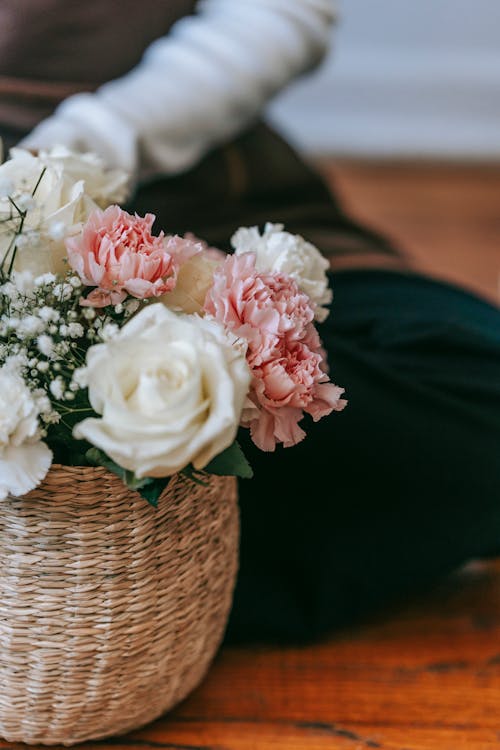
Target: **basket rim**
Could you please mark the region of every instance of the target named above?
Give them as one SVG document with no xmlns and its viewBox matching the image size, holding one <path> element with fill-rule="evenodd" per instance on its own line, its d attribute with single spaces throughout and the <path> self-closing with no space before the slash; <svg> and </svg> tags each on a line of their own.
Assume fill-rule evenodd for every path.
<svg viewBox="0 0 500 750">
<path fill-rule="evenodd" d="M 30 500 L 37 499 L 41 494 L 45 495 L 49 492 L 54 495 L 54 499 L 61 492 L 66 495 L 71 486 L 74 490 L 74 497 L 78 496 L 82 493 L 87 496 L 85 488 L 93 485 L 101 487 L 100 492 L 107 497 L 113 496 L 119 502 L 126 498 L 136 497 L 145 505 L 149 505 L 136 489 L 129 488 L 119 476 L 105 467 L 98 467 L 53 463 L 43 480 L 29 492 L 19 497 L 10 496 L 10 500 Z M 179 474 L 172 476 L 162 493 L 162 497 L 183 481 Z"/>
<path fill-rule="evenodd" d="M 88 490 L 93 485 L 99 486 L 99 492 L 108 498 L 113 498 L 114 502 L 119 503 L 134 498 L 154 510 L 153 506 L 135 489 L 129 488 L 119 476 L 105 467 L 77 466 L 53 463 L 44 479 L 31 491 L 19 497 L 8 496 L 10 500 L 16 501 L 23 500 L 39 500 L 41 495 L 46 497 L 48 492 L 55 499 L 60 493 L 68 498 L 68 490 L 74 501 L 79 496 L 79 503 L 83 496 L 87 497 L 94 493 Z M 180 473 L 170 476 L 170 480 L 161 493 L 160 500 L 176 492 L 178 488 L 191 480 Z M 216 475 L 207 475 L 207 484 L 236 482 L 236 477 L 224 477 Z"/>
</svg>

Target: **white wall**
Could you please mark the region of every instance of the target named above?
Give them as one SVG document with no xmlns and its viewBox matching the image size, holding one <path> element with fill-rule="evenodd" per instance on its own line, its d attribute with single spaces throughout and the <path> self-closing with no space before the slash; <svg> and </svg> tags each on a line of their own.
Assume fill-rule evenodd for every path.
<svg viewBox="0 0 500 750">
<path fill-rule="evenodd" d="M 269 116 L 295 141 L 309 151 L 376 156 L 424 156 L 500 158 L 500 0 L 341 0 L 341 17 L 333 38 L 332 52 L 320 72 L 295 84 L 272 105 Z"/>
</svg>

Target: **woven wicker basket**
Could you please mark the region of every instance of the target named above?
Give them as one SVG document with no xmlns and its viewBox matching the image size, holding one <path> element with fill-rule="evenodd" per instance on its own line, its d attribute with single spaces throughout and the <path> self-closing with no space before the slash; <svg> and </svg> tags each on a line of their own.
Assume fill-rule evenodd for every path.
<svg viewBox="0 0 500 750">
<path fill-rule="evenodd" d="M 237 566 L 238 522 L 235 480 L 211 477 L 206 488 L 175 476 L 155 509 L 104 469 L 54 466 L 41 486 L 21 499 L 9 499 L 0 505 L 0 735 L 7 740 L 31 743 L 68 744 L 122 733 L 150 722 L 184 698 L 203 678 L 223 636 L 230 607 Z"/>
</svg>

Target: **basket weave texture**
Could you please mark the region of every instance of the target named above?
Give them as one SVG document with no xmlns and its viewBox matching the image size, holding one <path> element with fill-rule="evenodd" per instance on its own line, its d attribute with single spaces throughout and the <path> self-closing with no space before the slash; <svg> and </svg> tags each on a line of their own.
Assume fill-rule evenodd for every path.
<svg viewBox="0 0 500 750">
<path fill-rule="evenodd" d="M 238 527 L 236 484 L 232 478 L 210 477 L 206 488 L 181 477 L 173 477 L 155 509 L 136 493 L 128 490 L 117 477 L 103 469 L 53 466 L 44 483 L 24 498 L 10 498 L 0 505 L 0 736 L 11 742 L 67 744 L 123 733 L 152 721 L 184 698 L 203 678 L 222 638 L 230 608 L 237 567 Z"/>
</svg>

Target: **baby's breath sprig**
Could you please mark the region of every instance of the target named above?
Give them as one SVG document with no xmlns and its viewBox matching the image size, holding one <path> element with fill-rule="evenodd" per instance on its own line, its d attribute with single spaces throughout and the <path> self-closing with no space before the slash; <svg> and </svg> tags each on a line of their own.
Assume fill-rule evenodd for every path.
<svg viewBox="0 0 500 750">
<path fill-rule="evenodd" d="M 94 414 L 88 400 L 84 372 L 87 350 L 94 344 L 112 339 L 124 323 L 136 310 L 139 304 L 135 299 L 103 310 L 80 305 L 84 289 L 78 276 L 70 271 L 63 278 L 47 273 L 34 279 L 14 271 L 10 279 L 0 285 L 0 366 L 7 366 L 20 374 L 32 392 L 45 396 L 45 405 L 40 415 L 43 430 L 50 431 L 51 440 L 64 446 L 69 444 L 74 423 Z"/>
</svg>

